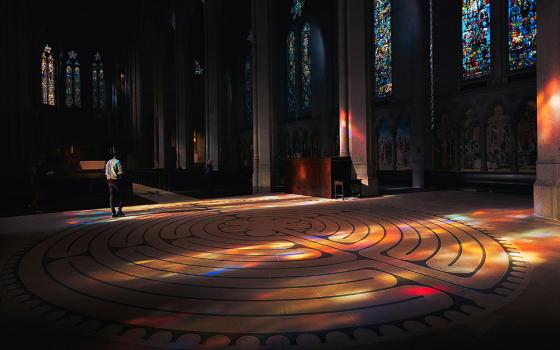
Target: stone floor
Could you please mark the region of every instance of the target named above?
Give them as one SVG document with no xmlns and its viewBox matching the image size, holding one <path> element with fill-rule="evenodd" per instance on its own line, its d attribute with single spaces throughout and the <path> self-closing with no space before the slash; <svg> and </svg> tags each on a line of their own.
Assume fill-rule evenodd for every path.
<svg viewBox="0 0 560 350">
<path fill-rule="evenodd" d="M 141 184 L 133 183 L 132 186 L 132 190 L 135 195 L 159 204 L 171 203 L 184 202 L 196 200 L 195 198 L 186 196 L 179 194 L 150 187 Z"/>
<path fill-rule="evenodd" d="M 0 289 L 1 341 L 50 349 L 229 349 L 366 349 L 375 348 L 398 349 L 498 347 L 519 345 L 525 339 L 536 345 L 555 339 L 560 320 L 560 224 L 532 217 L 531 197 L 475 192 L 426 192 L 347 201 L 336 201 L 281 194 L 148 205 L 128 208 L 126 218 L 110 219 L 106 210 L 70 212 L 0 219 Z"/>
</svg>

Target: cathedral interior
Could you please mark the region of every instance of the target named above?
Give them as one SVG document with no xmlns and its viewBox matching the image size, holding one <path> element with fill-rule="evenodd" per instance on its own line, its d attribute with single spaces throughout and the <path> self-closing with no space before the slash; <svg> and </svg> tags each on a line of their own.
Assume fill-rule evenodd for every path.
<svg viewBox="0 0 560 350">
<path fill-rule="evenodd" d="M 426 349 L 518 348 L 527 341 L 535 347 L 555 341 L 560 318 L 560 28 L 560 1 L 544 0 L 163 0 L 77 1 L 1 0 L 0 5 L 0 117 L 4 192 L 0 214 L 0 340 L 14 349 Z"/>
</svg>

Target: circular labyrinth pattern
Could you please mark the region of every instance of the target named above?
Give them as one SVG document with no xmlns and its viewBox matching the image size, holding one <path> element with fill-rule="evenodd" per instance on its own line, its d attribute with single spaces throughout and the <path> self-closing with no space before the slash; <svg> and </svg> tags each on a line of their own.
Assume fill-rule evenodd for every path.
<svg viewBox="0 0 560 350">
<path fill-rule="evenodd" d="M 126 341 L 209 347 L 233 345 L 254 348 L 366 343 L 436 330 L 504 305 L 523 289 L 528 280 L 529 266 L 513 246 L 476 228 L 442 217 L 408 210 L 354 203 L 271 209 L 239 210 L 174 210 L 75 227 L 49 237 L 31 247 L 13 264 L 14 272 L 7 285 L 19 302 L 80 331 L 105 336 L 117 336 Z"/>
</svg>

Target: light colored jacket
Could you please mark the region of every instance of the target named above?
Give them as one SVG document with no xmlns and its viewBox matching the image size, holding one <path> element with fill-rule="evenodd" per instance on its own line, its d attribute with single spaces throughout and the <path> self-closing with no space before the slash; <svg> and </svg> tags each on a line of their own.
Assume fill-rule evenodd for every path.
<svg viewBox="0 0 560 350">
<path fill-rule="evenodd" d="M 118 159 L 114 158 L 109 160 L 106 164 L 105 169 L 105 173 L 107 180 L 117 180 L 122 178 L 124 173 L 123 167 L 121 163 Z"/>
</svg>

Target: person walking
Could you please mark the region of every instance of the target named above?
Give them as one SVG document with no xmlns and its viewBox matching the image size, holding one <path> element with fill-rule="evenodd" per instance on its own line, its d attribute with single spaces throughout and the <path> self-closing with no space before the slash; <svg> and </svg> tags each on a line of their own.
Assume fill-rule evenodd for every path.
<svg viewBox="0 0 560 350">
<path fill-rule="evenodd" d="M 105 170 L 105 174 L 107 179 L 110 197 L 109 200 L 112 213 L 112 217 L 120 217 L 125 215 L 122 210 L 123 204 L 123 196 L 125 188 L 124 173 L 124 169 L 122 164 L 118 157 L 117 151 L 112 151 L 112 158 L 106 163 Z M 115 211 L 117 207 L 118 211 Z"/>
</svg>

